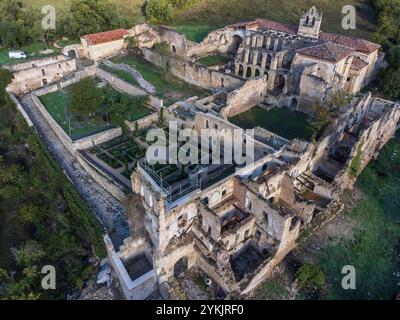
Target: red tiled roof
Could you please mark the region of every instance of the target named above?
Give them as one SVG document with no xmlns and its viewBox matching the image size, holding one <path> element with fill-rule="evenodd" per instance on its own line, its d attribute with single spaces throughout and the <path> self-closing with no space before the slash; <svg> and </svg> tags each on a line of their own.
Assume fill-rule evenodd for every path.
<svg viewBox="0 0 400 320">
<path fill-rule="evenodd" d="M 320 32 L 320 34 L 319 38 L 323 40 L 331 41 L 341 45 L 344 46 L 348 47 L 360 52 L 369 54 L 377 50 L 381 47 L 380 45 L 363 39 L 330 33 L 322 32 Z"/>
<path fill-rule="evenodd" d="M 363 39 L 330 33 L 320 31 L 319 39 L 333 42 L 334 43 L 354 49 L 356 51 L 369 54 L 377 50 L 381 47 L 380 45 Z M 298 31 L 298 27 L 293 25 L 288 25 L 281 23 L 269 20 L 263 19 L 258 19 L 251 22 L 242 22 L 235 24 L 227 26 L 233 28 L 245 27 L 254 26 L 263 29 L 276 30 L 274 31 L 284 32 L 289 34 L 296 35 Z"/>
<path fill-rule="evenodd" d="M 350 48 L 343 46 L 337 44 L 332 42 L 327 42 L 306 48 L 298 49 L 296 52 L 303 55 L 312 57 L 332 62 L 338 62 L 342 60 L 347 57 L 355 51 Z"/>
<path fill-rule="evenodd" d="M 357 70 L 361 70 L 367 66 L 368 66 L 368 63 L 357 57 L 354 57 L 352 63 L 351 68 Z"/>
<path fill-rule="evenodd" d="M 258 19 L 254 22 L 257 23 L 259 28 L 261 29 L 265 29 L 274 30 L 280 32 L 284 32 L 290 34 L 296 35 L 298 31 L 298 27 L 297 26 L 289 25 L 269 20 L 262 19 Z"/>
<path fill-rule="evenodd" d="M 281 32 L 283 32 L 291 34 L 297 34 L 298 29 L 294 26 L 288 25 L 281 23 L 269 20 L 263 19 L 256 19 L 255 21 L 243 22 L 238 23 L 226 26 L 229 28 L 251 27 L 256 27 L 256 28 L 273 30 Z"/>
<path fill-rule="evenodd" d="M 103 32 L 85 35 L 81 37 L 86 40 L 89 45 L 94 45 L 113 41 L 122 39 L 123 37 L 129 33 L 127 30 L 123 29 L 119 29 L 115 30 Z"/>
</svg>

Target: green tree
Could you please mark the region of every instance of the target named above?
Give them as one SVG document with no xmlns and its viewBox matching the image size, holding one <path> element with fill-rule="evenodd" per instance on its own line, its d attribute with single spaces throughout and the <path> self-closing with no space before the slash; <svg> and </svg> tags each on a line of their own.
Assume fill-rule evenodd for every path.
<svg viewBox="0 0 400 320">
<path fill-rule="evenodd" d="M 67 28 L 66 33 L 71 36 L 78 37 L 87 34 L 95 33 L 109 30 L 121 27 L 121 21 L 117 16 L 117 9 L 115 5 L 110 3 L 108 0 L 72 0 L 71 5 L 65 28 Z"/>
<path fill-rule="evenodd" d="M 70 104 L 69 111 L 84 114 L 90 116 L 95 112 L 102 106 L 104 99 L 103 93 L 101 89 L 97 87 L 93 79 L 91 78 L 86 78 L 71 86 L 70 91 L 71 100 Z"/>
<path fill-rule="evenodd" d="M 19 249 L 14 250 L 14 252 L 13 252 L 16 263 L 21 266 L 26 267 L 30 267 L 38 263 L 41 258 L 44 257 L 45 253 L 42 248 L 40 244 L 35 241 L 31 240 L 27 240 Z"/>
<path fill-rule="evenodd" d="M 31 43 L 34 39 L 34 34 L 33 29 L 34 23 L 39 17 L 30 9 L 25 6 L 23 1 L 19 0 L 0 0 L 0 45 L 10 48 L 13 47 L 20 47 Z"/>
<path fill-rule="evenodd" d="M 320 270 L 317 266 L 307 263 L 306 263 L 302 265 L 297 273 L 297 278 L 301 287 L 303 288 L 306 287 L 314 287 L 319 288 L 323 287 L 323 286 L 325 282 L 325 276 L 322 270 Z"/>
<path fill-rule="evenodd" d="M 150 22 L 155 23 L 162 23 L 167 22 L 172 20 L 174 14 L 174 10 L 173 6 L 171 2 L 167 0 L 149 0 L 146 7 L 146 15 Z"/>
</svg>

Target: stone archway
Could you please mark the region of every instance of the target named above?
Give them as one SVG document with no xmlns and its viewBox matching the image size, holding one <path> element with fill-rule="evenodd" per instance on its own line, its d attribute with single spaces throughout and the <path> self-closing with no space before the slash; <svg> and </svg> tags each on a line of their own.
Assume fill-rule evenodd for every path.
<svg viewBox="0 0 400 320">
<path fill-rule="evenodd" d="M 176 277 L 180 276 L 185 273 L 188 269 L 188 259 L 187 257 L 183 257 L 177 261 L 174 266 L 174 276 Z"/>
<path fill-rule="evenodd" d="M 246 78 L 251 78 L 252 76 L 252 70 L 250 66 L 248 66 L 246 70 Z"/>
<path fill-rule="evenodd" d="M 255 71 L 255 77 L 259 77 L 260 75 L 260 70 L 257 68 Z"/>
<path fill-rule="evenodd" d="M 244 69 L 242 64 L 240 64 L 239 67 L 238 76 L 240 77 L 244 77 Z"/>
<path fill-rule="evenodd" d="M 283 93 L 285 87 L 286 81 L 284 76 L 280 74 L 279 74 L 275 76 L 274 89 L 275 94 L 279 94 Z"/>
</svg>

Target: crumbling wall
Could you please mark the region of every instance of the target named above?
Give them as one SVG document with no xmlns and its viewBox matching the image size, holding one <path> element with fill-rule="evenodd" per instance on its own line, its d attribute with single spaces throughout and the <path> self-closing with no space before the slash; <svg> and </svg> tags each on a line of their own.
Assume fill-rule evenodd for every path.
<svg viewBox="0 0 400 320">
<path fill-rule="evenodd" d="M 66 59 L 62 56 L 58 59 L 54 58 L 47 60 L 32 61 L 30 65 L 32 67 L 25 68 L 28 63 L 23 63 L 23 68 L 15 67 L 18 70 L 13 73 L 14 78 L 8 87 L 10 91 L 17 95 L 25 94 L 32 91 L 58 81 L 76 70 L 76 63 L 75 59 Z"/>
<path fill-rule="evenodd" d="M 186 36 L 166 26 L 159 26 L 157 29 L 158 32 L 161 40 L 161 42 L 165 42 L 169 44 L 172 54 L 175 54 L 179 56 L 185 57 L 187 52 L 186 40 Z"/>
<path fill-rule="evenodd" d="M 184 81 L 196 86 L 208 89 L 214 89 L 226 87 L 233 85 L 239 85 L 243 82 L 239 78 L 214 70 L 209 69 L 205 66 L 200 65 L 192 62 L 187 61 L 178 57 L 170 56 L 164 58 L 158 53 L 153 50 L 141 48 L 145 58 L 152 63 L 160 67 L 165 67 L 166 64 L 171 73 Z"/>
<path fill-rule="evenodd" d="M 243 86 L 239 88 L 228 94 L 227 103 L 226 107 L 222 109 L 221 113 L 226 119 L 246 111 L 257 105 L 264 100 L 265 96 L 267 93 L 267 77 L 260 77 L 262 78 L 247 81 Z"/>
</svg>

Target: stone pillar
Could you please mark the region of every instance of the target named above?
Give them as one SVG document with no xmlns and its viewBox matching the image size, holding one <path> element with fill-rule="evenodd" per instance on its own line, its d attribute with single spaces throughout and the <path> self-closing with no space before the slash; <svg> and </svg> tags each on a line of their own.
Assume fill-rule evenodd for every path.
<svg viewBox="0 0 400 320">
<path fill-rule="evenodd" d="M 254 49 L 253 59 L 251 63 L 254 65 L 257 65 L 259 52 L 255 50 Z"/>
<path fill-rule="evenodd" d="M 239 72 L 240 63 L 238 62 L 236 62 L 235 65 L 235 75 L 238 76 Z"/>
<path fill-rule="evenodd" d="M 274 51 L 278 51 L 279 49 L 279 44 L 280 40 L 278 37 L 276 40 L 275 38 L 274 45 L 273 51 L 274 49 Z"/>
<path fill-rule="evenodd" d="M 261 69 L 263 72 L 266 68 L 267 54 L 266 52 L 262 52 L 262 58 Z"/>
<path fill-rule="evenodd" d="M 270 49 L 271 41 L 271 37 L 269 36 L 267 36 L 266 43 L 266 49 L 269 50 Z"/>
<path fill-rule="evenodd" d="M 272 70 L 276 70 L 278 67 L 278 57 L 274 55 L 272 58 L 271 63 L 270 69 Z"/>
<path fill-rule="evenodd" d="M 247 64 L 249 61 L 250 51 L 249 49 L 245 49 L 244 60 L 243 59 L 244 64 Z"/>
<path fill-rule="evenodd" d="M 251 45 L 254 49 L 257 45 L 257 36 L 252 36 L 252 45 Z"/>
</svg>

